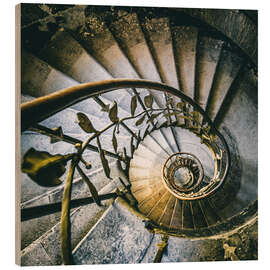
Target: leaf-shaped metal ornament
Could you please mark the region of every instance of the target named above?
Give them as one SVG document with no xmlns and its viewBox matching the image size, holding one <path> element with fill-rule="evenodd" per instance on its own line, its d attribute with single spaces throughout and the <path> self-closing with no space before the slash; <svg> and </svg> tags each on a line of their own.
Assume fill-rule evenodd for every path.
<svg viewBox="0 0 270 270">
<path fill-rule="evenodd" d="M 202 132 L 207 135 L 208 135 L 210 130 L 210 126 L 206 125 L 205 124 L 202 128 Z"/>
<path fill-rule="evenodd" d="M 80 161 L 84 164 L 85 168 L 89 170 L 89 169 L 93 168 L 92 167 L 91 163 L 87 162 L 81 155 L 80 160 Z"/>
<path fill-rule="evenodd" d="M 165 112 L 164 117 L 169 118 L 170 116 L 179 115 L 179 112 L 168 112 L 170 113 L 166 113 Z"/>
<path fill-rule="evenodd" d="M 114 101 L 113 105 L 109 111 L 109 116 L 110 120 L 114 123 L 117 123 L 119 121 L 118 114 L 118 107 L 116 102 Z"/>
<path fill-rule="evenodd" d="M 144 102 L 146 106 L 146 107 L 151 108 L 152 108 L 153 102 L 153 97 L 150 93 L 149 95 L 144 97 Z"/>
<path fill-rule="evenodd" d="M 113 133 L 112 142 L 115 153 L 117 153 L 118 144 L 117 141 L 115 134 L 115 132 Z"/>
<path fill-rule="evenodd" d="M 96 188 L 85 174 L 79 166 L 77 166 L 77 169 L 80 175 L 87 185 L 89 189 L 90 193 L 92 196 L 97 205 L 101 206 L 101 202 L 97 191 Z"/>
<path fill-rule="evenodd" d="M 144 114 L 141 118 L 136 121 L 135 125 L 138 126 L 142 124 L 145 119 L 146 114 Z"/>
<path fill-rule="evenodd" d="M 155 118 L 157 118 L 162 112 L 158 113 L 153 113 L 147 121 L 146 123 L 152 122 Z"/>
<path fill-rule="evenodd" d="M 200 115 L 198 111 L 194 111 L 189 113 L 193 116 L 194 119 L 193 119 L 196 123 L 200 123 L 199 122 Z"/>
<path fill-rule="evenodd" d="M 111 179 L 110 176 L 110 170 L 107 159 L 105 157 L 104 151 L 102 150 L 100 140 L 98 136 L 97 138 L 97 143 L 100 157 L 104 171 L 107 178 Z"/>
<path fill-rule="evenodd" d="M 176 106 L 177 108 L 177 109 L 181 110 L 182 112 L 185 106 L 185 103 L 183 102 L 179 102 L 179 104 L 178 102 Z"/>
<path fill-rule="evenodd" d="M 80 112 L 76 114 L 78 115 L 77 116 L 79 123 L 78 123 L 79 125 L 85 132 L 90 133 L 96 133 L 97 131 L 93 126 L 91 122 L 88 117 L 84 114 Z"/>
<path fill-rule="evenodd" d="M 42 151 L 38 151 L 33 148 L 30 148 L 23 157 L 22 164 L 22 172 L 26 173 L 30 178 L 40 186 L 49 187 L 60 185 L 63 182 L 59 178 L 64 174 L 66 170 L 65 166 L 67 161 L 73 157 L 73 154 L 61 155 L 52 155 L 47 152 Z"/>
<path fill-rule="evenodd" d="M 131 100 L 131 106 L 130 104 L 131 108 L 131 115 L 134 116 L 135 111 L 137 107 L 137 96 L 133 96 Z"/>
<path fill-rule="evenodd" d="M 188 120 L 192 120 L 192 118 L 187 116 L 182 115 L 178 112 L 172 112 L 164 114 L 164 117 L 168 118 L 170 116 L 176 115 L 177 117 L 182 118 Z"/>
<path fill-rule="evenodd" d="M 50 143 L 53 144 L 57 142 L 62 141 L 63 137 L 63 131 L 61 126 L 60 126 L 56 128 L 51 129 L 54 131 L 55 136 L 52 135 L 50 138 Z M 55 137 L 56 136 L 58 137 Z M 60 138 L 62 139 L 59 139 Z"/>
<path fill-rule="evenodd" d="M 109 104 L 105 104 L 105 106 L 100 110 L 104 112 L 109 112 L 110 105 Z"/>
<path fill-rule="evenodd" d="M 215 135 L 211 133 L 209 136 L 210 137 L 210 141 L 213 142 L 215 141 Z"/>
</svg>

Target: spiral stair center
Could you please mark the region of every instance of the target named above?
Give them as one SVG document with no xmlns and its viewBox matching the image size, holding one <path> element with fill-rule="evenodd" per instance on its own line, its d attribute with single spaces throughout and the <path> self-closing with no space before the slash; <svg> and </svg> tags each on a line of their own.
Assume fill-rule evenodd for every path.
<svg viewBox="0 0 270 270">
<path fill-rule="evenodd" d="M 163 183 L 168 190 L 174 195 L 179 198 L 181 198 L 181 192 L 189 191 L 194 189 L 200 184 L 203 179 L 204 173 L 202 164 L 196 156 L 190 153 L 183 153 L 179 152 L 181 153 L 176 153 L 170 156 L 165 162 L 163 166 L 162 175 L 163 179 Z"/>
</svg>

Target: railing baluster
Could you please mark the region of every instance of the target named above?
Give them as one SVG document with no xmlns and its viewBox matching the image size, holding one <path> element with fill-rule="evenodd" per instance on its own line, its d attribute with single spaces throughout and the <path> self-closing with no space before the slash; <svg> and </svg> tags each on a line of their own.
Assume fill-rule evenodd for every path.
<svg viewBox="0 0 270 270">
<path fill-rule="evenodd" d="M 78 159 L 73 159 L 71 162 L 69 170 L 68 175 L 63 194 L 62 204 L 62 208 L 60 225 L 61 247 L 61 251 L 62 257 L 64 264 L 68 265 L 72 265 L 74 264 L 73 255 L 72 257 L 71 235 L 71 231 L 70 210 L 70 204 L 72 188 L 72 184 L 75 168 L 79 161 Z"/>
<path fill-rule="evenodd" d="M 164 235 L 161 242 L 156 246 L 158 246 L 158 250 L 156 255 L 154 259 L 154 263 L 160 263 L 166 247 L 167 247 L 168 243 L 168 238 L 170 238 L 166 235 Z"/>
</svg>

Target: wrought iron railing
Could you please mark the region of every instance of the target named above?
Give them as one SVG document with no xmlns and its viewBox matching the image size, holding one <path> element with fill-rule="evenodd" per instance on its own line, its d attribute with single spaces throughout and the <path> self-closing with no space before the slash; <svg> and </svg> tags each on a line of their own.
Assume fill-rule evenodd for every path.
<svg viewBox="0 0 270 270">
<path fill-rule="evenodd" d="M 97 190 L 88 177 L 81 165 L 82 164 L 87 170 L 91 169 L 91 162 L 86 161 L 83 156 L 86 149 L 99 153 L 100 160 L 106 177 L 111 178 L 111 171 L 107 156 L 117 159 L 117 165 L 124 178 L 128 178 L 129 164 L 134 152 L 143 139 L 157 129 L 166 128 L 182 128 L 188 130 L 200 138 L 202 143 L 208 147 L 212 154 L 214 162 L 214 173 L 207 183 L 202 181 L 203 173 L 199 162 L 189 153 L 178 153 L 171 156 L 163 166 L 163 176 L 164 184 L 172 194 L 183 200 L 194 200 L 208 196 L 217 190 L 225 180 L 230 164 L 229 150 L 226 141 L 200 106 L 180 91 L 164 84 L 144 80 L 124 79 L 117 79 L 77 85 L 25 103 L 21 107 L 21 131 L 31 130 L 51 137 L 51 142 L 62 141 L 75 145 L 74 153 L 52 155 L 47 152 L 36 151 L 33 147 L 27 151 L 22 160 L 22 171 L 38 184 L 47 187 L 55 186 L 62 183 L 60 177 L 64 174 L 66 164 L 70 162 L 62 198 L 61 233 L 61 243 L 62 257 L 65 264 L 73 264 L 71 244 L 71 236 L 70 209 L 76 206 L 94 202 L 100 206 L 103 199 L 114 198 L 122 195 L 131 205 L 136 206 L 136 200 L 133 196 L 128 185 L 119 177 L 125 187 L 123 192 L 118 191 L 100 196 Z M 40 124 L 41 121 L 87 98 L 93 98 L 103 111 L 107 112 L 110 123 L 101 129 L 97 129 L 87 115 L 81 112 L 77 112 L 77 122 L 81 129 L 89 136 L 84 142 L 63 133 L 61 127 L 51 129 Z M 102 102 L 102 94 L 120 89 L 129 89 L 126 102 L 130 102 L 130 111 L 128 116 L 120 117 L 118 112 L 120 104 L 113 102 L 109 105 Z M 85 199 L 71 200 L 72 184 L 75 169 L 88 186 L 91 196 Z M 60 202 L 53 205 L 40 206 L 29 209 L 22 209 L 22 221 L 55 212 L 60 210 Z M 130 139 L 121 150 L 117 139 L 122 127 L 130 135 Z M 113 151 L 106 150 L 100 138 L 110 130 Z M 180 169 L 180 173 L 187 175 L 184 181 L 177 182 L 176 171 Z M 160 92 L 164 98 L 164 102 L 160 102 Z M 140 95 L 145 89 L 149 92 L 145 95 Z M 180 150 L 179 144 L 176 149 Z"/>
</svg>

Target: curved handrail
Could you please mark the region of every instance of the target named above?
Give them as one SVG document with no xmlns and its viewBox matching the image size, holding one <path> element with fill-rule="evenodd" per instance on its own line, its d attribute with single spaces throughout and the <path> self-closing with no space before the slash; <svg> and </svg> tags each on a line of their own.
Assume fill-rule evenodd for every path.
<svg viewBox="0 0 270 270">
<path fill-rule="evenodd" d="M 201 139 L 204 140 L 204 136 L 215 145 L 211 138 L 212 135 L 216 135 L 220 139 L 226 153 L 224 160 L 225 164 L 221 179 L 219 179 L 215 171 L 214 181 L 209 185 L 212 189 L 211 193 L 216 190 L 224 181 L 227 175 L 230 164 L 229 148 L 225 140 L 220 132 L 216 128 L 211 120 L 204 111 L 197 103 L 177 89 L 161 83 L 146 80 L 132 79 L 113 79 L 103 81 L 86 83 L 67 88 L 40 98 L 27 102 L 21 105 L 21 127 L 22 131 L 26 130 L 33 127 L 41 121 L 75 104 L 88 98 L 93 98 L 104 93 L 116 90 L 128 88 L 141 88 L 151 90 L 155 90 L 167 93 L 180 98 L 184 104 L 187 103 L 193 107 L 194 118 L 189 120 L 202 126 L 202 135 Z M 62 204 L 61 231 L 62 256 L 66 264 L 73 264 L 73 262 L 70 245 L 70 220 L 69 215 L 71 195 L 71 188 L 73 175 L 75 167 L 78 167 L 78 161 L 83 161 L 82 154 L 84 150 L 91 140 L 96 139 L 102 163 L 106 175 L 109 179 L 109 170 L 104 157 L 104 152 L 100 144 L 99 138 L 100 134 L 113 126 L 120 124 L 125 120 L 137 117 L 143 114 L 147 114 L 148 109 L 134 117 L 134 109 L 132 116 L 121 119 L 116 116 L 117 120 L 110 116 L 113 106 L 109 113 L 112 123 L 102 130 L 97 132 L 90 124 L 90 133 L 94 132 L 94 135 L 90 136 L 83 144 L 77 146 L 77 154 L 72 154 L 72 160 L 68 180 L 65 186 Z M 53 160 L 57 159 L 58 163 L 53 165 L 60 167 L 59 168 L 63 174 L 62 166 L 66 161 L 62 155 L 52 156 L 46 152 L 38 152 L 32 149 L 32 153 L 38 161 L 40 169 L 35 172 L 31 168 L 32 177 L 35 181 L 37 174 L 43 177 L 44 171 L 40 170 L 45 158 L 48 165 L 47 171 L 53 172 L 53 167 L 48 166 L 53 162 L 48 163 L 47 159 Z M 88 181 L 86 176 L 82 175 L 89 187 L 91 193 L 98 204 L 98 196 L 95 187 Z M 195 117 L 195 112 L 199 113 L 203 116 L 201 125 Z M 214 150 L 214 158 L 218 159 L 219 154 L 223 153 Z M 207 123 L 209 130 L 205 132 L 203 123 Z M 25 157 L 26 162 L 32 162 L 31 158 Z M 174 113 L 179 113 L 179 110 L 173 109 Z M 151 109 L 154 111 L 165 110 L 163 109 Z M 84 115 L 79 113 L 78 118 Z M 54 175 L 56 179 L 60 175 Z M 215 161 L 216 168 L 218 161 Z M 183 117 L 189 119 L 184 115 Z"/>
<path fill-rule="evenodd" d="M 21 107 L 21 130 L 24 131 L 32 125 L 37 123 L 63 110 L 68 107 L 88 98 L 108 92 L 123 88 L 145 88 L 165 92 L 181 98 L 189 103 L 199 112 L 204 116 L 204 120 L 207 121 L 210 126 L 212 131 L 220 138 L 225 147 L 226 151 L 228 154 L 226 158 L 226 166 L 224 175 L 224 179 L 226 178 L 230 164 L 229 148 L 223 136 L 216 128 L 212 121 L 201 107 L 197 103 L 180 91 L 172 87 L 162 83 L 147 80 L 118 78 L 120 79 L 116 79 L 106 80 L 81 84 L 55 92 L 53 93 L 22 104 Z"/>
<path fill-rule="evenodd" d="M 41 121 L 68 107 L 88 98 L 122 88 L 143 88 L 166 92 L 174 95 L 185 100 L 204 116 L 206 121 L 209 123 L 212 129 L 218 136 L 222 136 L 215 127 L 213 123 L 202 108 L 197 103 L 180 91 L 172 87 L 162 83 L 138 79 L 112 79 L 110 80 L 106 80 L 81 84 L 55 92 L 46 96 L 40 97 L 22 104 L 21 107 L 21 121 L 22 123 L 21 128 L 23 132 L 32 125 Z"/>
</svg>

